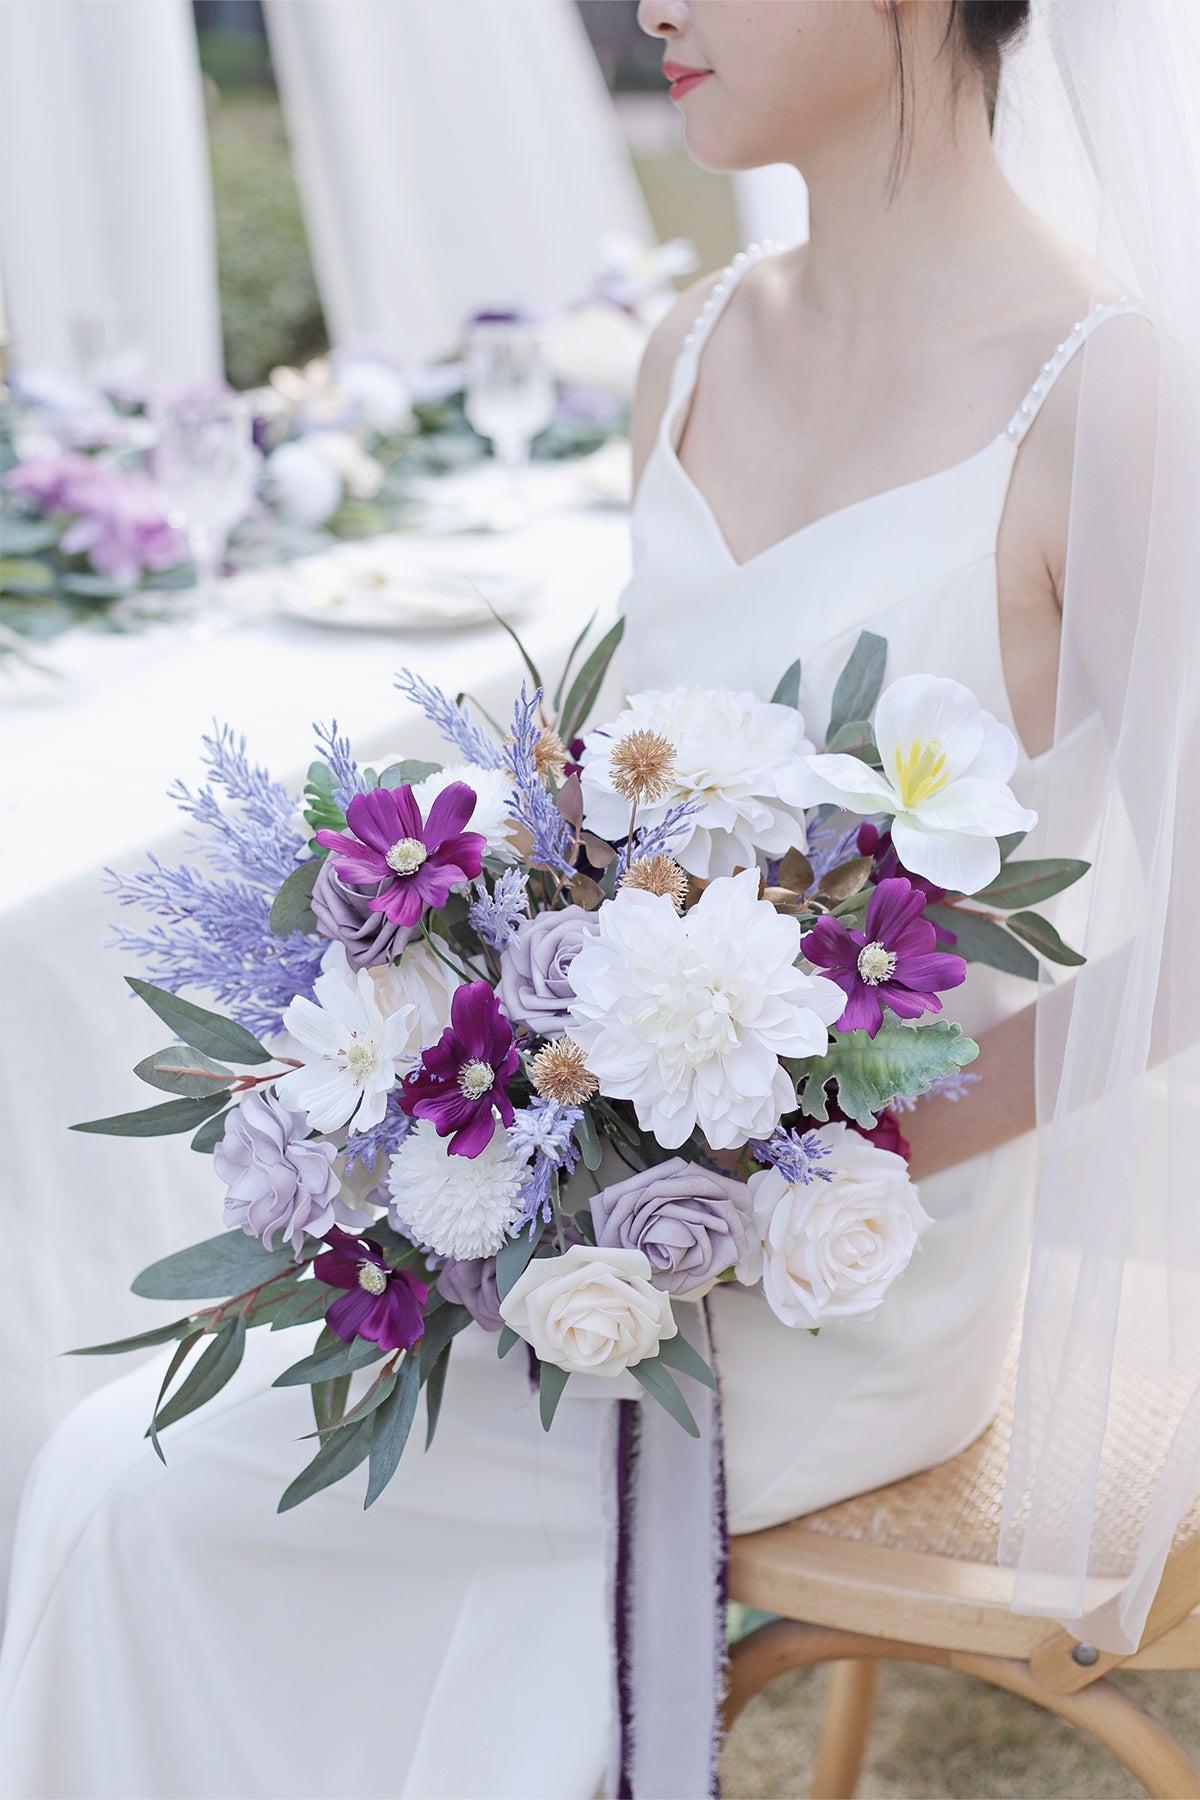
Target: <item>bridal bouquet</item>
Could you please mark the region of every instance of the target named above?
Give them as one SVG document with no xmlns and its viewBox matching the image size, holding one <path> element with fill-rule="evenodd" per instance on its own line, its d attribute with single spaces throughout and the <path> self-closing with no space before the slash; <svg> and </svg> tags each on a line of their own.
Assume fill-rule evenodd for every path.
<svg viewBox="0 0 1200 1800">
<path fill-rule="evenodd" d="M 500 1357 L 522 1342 L 547 1429 L 570 1376 L 631 1377 L 688 1432 L 698 1430 L 680 1378 L 710 1386 L 715 1378 L 683 1327 L 688 1309 L 725 1281 L 756 1285 L 781 1322 L 808 1330 L 877 1308 L 930 1224 L 907 1173 L 899 1114 L 926 1094 L 960 1095 L 978 1047 L 940 1009 L 973 958 L 1035 975 L 1034 950 L 1062 963 L 1080 960 L 1030 906 L 1081 876 L 1082 862 L 1009 860 L 1035 818 L 1009 791 L 1016 741 L 957 682 L 912 675 L 883 688 L 886 642 L 864 632 L 837 686 L 824 751 L 818 752 L 798 707 L 800 666 L 791 666 L 769 704 L 729 689 L 686 687 L 636 694 L 617 718 L 587 723 L 621 632 L 618 624 L 578 667 L 579 640 L 552 698 L 532 663 L 507 731 L 491 730 L 411 671 L 398 680 L 452 746 L 447 765 L 399 759 L 361 769 L 335 726 L 322 733 L 301 801 L 254 767 L 228 731 L 208 743 L 213 785 L 177 796 L 207 837 L 208 866 L 152 867 L 117 882 L 118 897 L 158 916 L 150 931 L 123 935 L 163 983 L 204 989 L 219 1011 L 130 977 L 174 1040 L 134 1071 L 173 1099 L 76 1129 L 138 1137 L 190 1131 L 224 1192 L 224 1232 L 145 1269 L 134 1292 L 194 1304 L 175 1322 L 87 1353 L 177 1343 L 149 1428 L 152 1440 L 219 1391 L 239 1366 L 247 1329 L 321 1325 L 315 1345 L 276 1382 L 310 1387 L 318 1450 L 281 1499 L 286 1509 L 368 1462 L 368 1506 L 397 1469 L 423 1388 L 432 1439 L 454 1338 L 472 1321 L 495 1336 Z"/>
</svg>

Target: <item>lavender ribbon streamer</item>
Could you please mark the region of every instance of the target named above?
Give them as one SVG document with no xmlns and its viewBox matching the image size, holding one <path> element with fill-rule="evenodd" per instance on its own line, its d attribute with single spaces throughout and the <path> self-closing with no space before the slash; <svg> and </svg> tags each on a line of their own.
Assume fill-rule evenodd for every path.
<svg viewBox="0 0 1200 1800">
<path fill-rule="evenodd" d="M 610 1550 L 616 1701 L 609 1793 L 618 1800 L 694 1800 L 719 1794 L 717 1769 L 726 1668 L 725 1621 L 728 1567 L 720 1393 L 672 1370 L 701 1431 L 693 1440 L 654 1400 L 615 1402 L 615 1513 Z M 706 1301 L 679 1304 L 674 1311 L 681 1332 L 714 1369 L 714 1345 Z"/>
</svg>

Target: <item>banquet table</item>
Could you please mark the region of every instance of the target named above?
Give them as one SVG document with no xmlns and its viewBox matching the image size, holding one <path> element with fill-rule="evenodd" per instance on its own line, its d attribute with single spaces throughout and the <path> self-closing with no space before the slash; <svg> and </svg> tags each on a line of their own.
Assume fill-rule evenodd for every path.
<svg viewBox="0 0 1200 1800">
<path fill-rule="evenodd" d="M 171 862 L 187 853 L 184 821 L 166 792 L 174 780 L 200 785 L 200 739 L 217 719 L 246 734 L 250 756 L 299 789 L 312 752 L 312 722 L 336 719 L 363 760 L 391 751 L 446 757 L 427 723 L 393 688 L 394 671 L 407 663 L 452 694 L 467 689 L 491 712 L 507 714 L 524 672 L 515 645 L 496 623 L 451 629 L 339 631 L 294 621 L 249 600 L 269 571 L 240 578 L 211 630 L 178 620 L 119 635 L 80 628 L 41 653 L 62 680 L 12 683 L 0 706 L 5 854 L 0 870 L 2 1206 L 3 1306 L 0 1310 L 0 1399 L 3 1407 L 0 1476 L 0 1543 L 7 1560 L 17 1499 L 33 1455 L 66 1410 L 93 1387 L 129 1366 L 125 1359 L 63 1357 L 66 1349 L 147 1329 L 179 1309 L 133 1298 L 131 1276 L 154 1258 L 221 1230 L 221 1194 L 208 1157 L 191 1153 L 186 1136 L 133 1141 L 69 1132 L 70 1123 L 154 1103 L 156 1096 L 128 1073 L 136 1061 L 163 1044 L 166 1028 L 124 988 L 123 974 L 140 972 L 107 946 L 117 908 L 104 886 L 105 868 L 138 868 L 151 850 Z M 530 515 L 517 529 L 472 538 L 408 531 L 375 546 L 407 573 L 467 570 L 525 584 L 532 597 L 516 623 L 549 680 L 589 614 L 598 609 L 597 634 L 610 620 L 628 567 L 627 526 L 622 510 L 587 505 L 567 465 L 530 472 Z"/>
</svg>

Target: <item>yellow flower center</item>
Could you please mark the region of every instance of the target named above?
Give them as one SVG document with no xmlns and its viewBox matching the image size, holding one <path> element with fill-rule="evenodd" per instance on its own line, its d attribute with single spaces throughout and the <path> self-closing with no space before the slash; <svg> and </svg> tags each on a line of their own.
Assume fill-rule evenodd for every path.
<svg viewBox="0 0 1200 1800">
<path fill-rule="evenodd" d="M 358 1284 L 364 1291 L 373 1296 L 383 1295 L 387 1286 L 387 1273 L 372 1262 L 364 1262 L 359 1265 Z"/>
<path fill-rule="evenodd" d="M 896 785 L 905 810 L 912 810 L 944 788 L 950 779 L 946 758 L 939 740 L 925 740 L 917 739 L 912 741 L 906 754 L 897 748 L 894 754 L 894 771 Z"/>
<path fill-rule="evenodd" d="M 857 967 L 860 978 L 868 985 L 878 985 L 891 977 L 896 967 L 896 956 L 888 951 L 882 943 L 875 941 L 864 946 L 857 959 Z"/>
<path fill-rule="evenodd" d="M 373 1042 L 354 1039 L 343 1052 L 346 1070 L 360 1085 L 376 1072 L 379 1060 L 379 1049 Z"/>
<path fill-rule="evenodd" d="M 398 841 L 388 850 L 385 861 L 398 875 L 410 875 L 416 872 L 427 858 L 427 848 L 421 840 L 409 837 Z"/>
</svg>

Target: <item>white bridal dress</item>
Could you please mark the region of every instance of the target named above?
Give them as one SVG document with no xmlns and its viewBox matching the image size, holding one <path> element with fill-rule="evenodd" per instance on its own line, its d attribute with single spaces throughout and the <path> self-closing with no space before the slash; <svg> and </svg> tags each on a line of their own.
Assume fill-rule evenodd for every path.
<svg viewBox="0 0 1200 1800">
<path fill-rule="evenodd" d="M 267 1390 L 273 1376 L 304 1352 L 300 1332 L 252 1334 L 243 1369 L 219 1399 L 166 1433 L 165 1470 L 142 1437 L 162 1370 L 144 1365 L 87 1400 L 54 1435 L 29 1481 L 17 1542 L 9 1628 L 1 1673 L 0 1792 L 14 1800 L 121 1796 L 123 1800 L 472 1796 L 472 1800 L 591 1797 L 603 1773 L 609 1689 L 599 1429 L 604 1406 L 569 1387 L 552 1433 L 541 1432 L 520 1352 L 499 1363 L 492 1338 L 473 1326 L 457 1340 L 436 1444 L 422 1456 L 417 1439 L 380 1503 L 363 1515 L 361 1474 L 278 1518 L 277 1498 L 310 1452 L 307 1390 Z M 635 573 L 627 592 L 627 687 L 722 683 L 768 696 L 793 657 L 804 658 L 803 711 L 816 738 L 824 732 L 834 679 L 863 627 L 887 636 L 889 677 L 921 671 L 960 679 L 1010 728 L 997 619 L 996 540 L 1015 456 L 1055 377 L 1110 307 L 1073 326 L 993 440 L 960 464 L 827 515 L 739 565 L 675 451 L 705 340 L 755 255 L 727 271 L 684 347 L 634 512 Z M 756 1293 L 725 1289 L 714 1295 L 733 1531 L 762 1528 L 953 1457 L 992 1417 L 1027 1246 L 1033 1148 L 1026 1138 L 925 1181 L 921 1201 L 937 1223 L 876 1318 L 829 1324 L 817 1339 L 779 1324 Z M 1031 999 L 1030 985 L 975 964 L 951 1011 L 976 1035 Z M 1034 806 L 1047 759 L 1022 759 L 1014 786 Z"/>
</svg>

